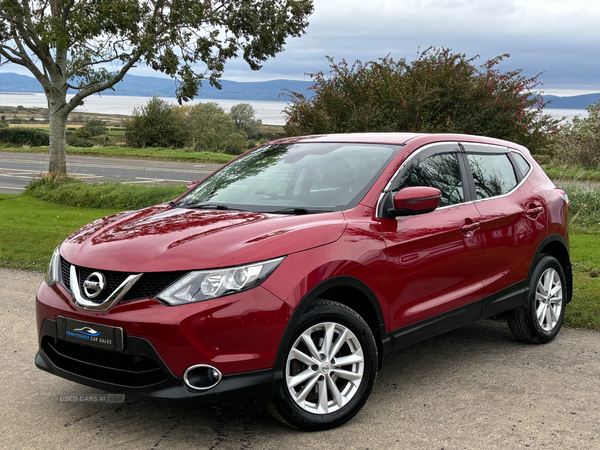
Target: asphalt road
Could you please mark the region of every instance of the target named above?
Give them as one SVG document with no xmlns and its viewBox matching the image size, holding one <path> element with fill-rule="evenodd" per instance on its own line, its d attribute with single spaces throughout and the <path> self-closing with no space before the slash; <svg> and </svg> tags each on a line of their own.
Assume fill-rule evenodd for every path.
<svg viewBox="0 0 600 450">
<path fill-rule="evenodd" d="M 379 374 L 373 393 L 362 411 L 349 423 L 338 429 L 316 433 L 301 432 L 285 427 L 265 413 L 254 413 L 223 406 L 197 406 L 156 402 L 127 397 L 122 404 L 75 403 L 59 402 L 59 396 L 97 394 L 103 392 L 59 378 L 36 369 L 33 362 L 37 347 L 34 306 L 34 296 L 43 274 L 0 269 L 0 449 L 108 448 L 115 449 L 193 448 L 204 449 L 496 449 L 600 449 L 600 333 L 564 328 L 555 341 L 542 347 L 515 342 L 504 322 L 484 321 L 396 352 L 389 357 Z"/>
<path fill-rule="evenodd" d="M 67 170 L 69 174 L 89 182 L 109 182 L 113 181 L 144 184 L 184 184 L 203 178 L 221 166 L 216 164 L 182 163 L 95 157 L 67 156 Z M 30 180 L 48 171 L 48 154 L 37 154 L 0 152 L 0 193 L 21 193 Z"/>
</svg>

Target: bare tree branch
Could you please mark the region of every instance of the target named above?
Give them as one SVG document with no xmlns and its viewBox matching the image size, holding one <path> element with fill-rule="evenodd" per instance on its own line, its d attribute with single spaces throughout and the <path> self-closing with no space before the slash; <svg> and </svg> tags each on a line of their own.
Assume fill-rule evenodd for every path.
<svg viewBox="0 0 600 450">
<path fill-rule="evenodd" d="M 89 86 L 83 89 L 72 98 L 67 104 L 67 113 L 71 112 L 75 107 L 79 106 L 83 99 L 93 94 L 110 88 L 121 81 L 130 68 L 138 62 L 144 52 L 139 47 L 137 50 L 129 60 L 112 80 L 95 85 Z"/>
<path fill-rule="evenodd" d="M 22 44 L 18 38 L 13 39 L 19 48 L 19 51 L 5 45 L 0 46 L 0 53 L 9 61 L 27 68 L 34 76 L 46 91 L 50 86 L 48 78 L 44 76 L 31 59 L 23 47 Z M 6 52 L 7 50 L 12 52 L 15 57 L 10 57 Z"/>
</svg>

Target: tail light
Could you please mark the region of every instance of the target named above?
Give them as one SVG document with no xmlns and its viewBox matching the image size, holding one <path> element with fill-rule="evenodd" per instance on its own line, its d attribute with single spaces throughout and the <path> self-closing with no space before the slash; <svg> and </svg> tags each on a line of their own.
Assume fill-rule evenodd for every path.
<svg viewBox="0 0 600 450">
<path fill-rule="evenodd" d="M 570 209 L 569 203 L 569 199 L 567 194 L 564 190 L 558 189 L 556 189 L 556 190 L 561 198 L 564 200 L 567 205 L 567 208 Z"/>
</svg>

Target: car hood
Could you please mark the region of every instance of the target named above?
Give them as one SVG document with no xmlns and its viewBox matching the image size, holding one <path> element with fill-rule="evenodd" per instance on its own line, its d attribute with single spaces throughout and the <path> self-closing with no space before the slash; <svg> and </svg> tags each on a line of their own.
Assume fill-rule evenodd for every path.
<svg viewBox="0 0 600 450">
<path fill-rule="evenodd" d="M 327 244 L 339 239 L 347 226 L 342 212 L 336 212 L 306 215 L 287 215 L 249 212 L 174 208 L 168 205 L 159 205 L 137 211 L 122 213 L 100 219 L 85 226 L 67 238 L 61 247 L 61 255 L 70 263 L 80 266 L 104 270 L 132 272 L 146 272 L 192 270 L 232 266 L 269 259 Z"/>
</svg>

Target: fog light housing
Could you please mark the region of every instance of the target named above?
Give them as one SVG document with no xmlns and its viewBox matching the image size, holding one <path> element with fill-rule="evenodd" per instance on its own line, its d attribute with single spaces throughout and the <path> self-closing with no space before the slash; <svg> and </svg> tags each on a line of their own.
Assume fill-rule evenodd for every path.
<svg viewBox="0 0 600 450">
<path fill-rule="evenodd" d="M 208 365 L 201 364 L 197 365 L 191 366 L 184 372 L 183 378 L 185 385 L 194 390 L 207 390 L 216 386 L 222 380 L 222 375 L 220 371 L 212 366 Z"/>
</svg>

